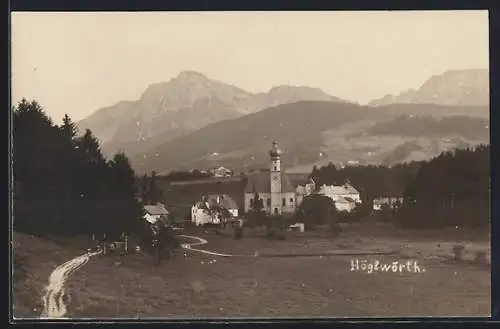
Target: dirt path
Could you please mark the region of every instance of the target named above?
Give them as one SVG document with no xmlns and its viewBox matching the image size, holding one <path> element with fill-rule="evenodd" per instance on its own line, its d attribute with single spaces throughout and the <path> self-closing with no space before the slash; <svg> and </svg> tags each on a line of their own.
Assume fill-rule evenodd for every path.
<svg viewBox="0 0 500 329">
<path fill-rule="evenodd" d="M 186 235 L 181 235 L 179 236 L 189 239 L 196 240 L 199 242 L 181 244 L 181 248 L 188 250 L 203 253 L 209 255 L 225 257 L 301 257 L 330 256 L 352 256 L 375 255 L 389 255 L 397 253 L 396 249 L 384 250 L 377 249 L 375 252 L 374 250 L 364 251 L 356 250 L 348 252 L 331 251 L 317 252 L 313 253 L 309 252 L 305 253 L 286 253 L 282 254 L 278 253 L 260 253 L 256 252 L 252 255 L 232 254 L 227 254 L 210 251 L 209 250 L 193 248 L 193 246 L 199 246 L 207 244 L 209 242 L 207 240 L 199 237 Z"/>
<path fill-rule="evenodd" d="M 201 249 L 191 248 L 194 246 L 200 246 L 208 243 L 208 241 L 202 238 L 194 236 L 183 235 L 179 235 L 182 237 L 194 240 L 196 240 L 199 242 L 181 244 L 181 248 L 185 249 L 202 253 L 210 255 L 225 257 L 241 256 L 243 255 L 235 255 L 225 254 L 214 252 L 209 251 Z"/>
<path fill-rule="evenodd" d="M 49 278 L 49 282 L 45 289 L 46 293 L 43 297 L 43 311 L 40 318 L 44 319 L 64 318 L 67 311 L 67 305 L 69 296 L 66 293 L 64 285 L 65 285 L 66 281 L 70 274 L 85 265 L 91 257 L 100 254 L 100 252 L 96 252 L 92 253 L 87 253 L 64 263 L 56 268 L 51 274 Z"/>
</svg>

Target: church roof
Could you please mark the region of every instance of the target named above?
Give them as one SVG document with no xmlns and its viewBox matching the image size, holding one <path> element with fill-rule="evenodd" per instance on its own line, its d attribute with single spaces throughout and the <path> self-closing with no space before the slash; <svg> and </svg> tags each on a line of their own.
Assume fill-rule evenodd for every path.
<svg viewBox="0 0 500 329">
<path fill-rule="evenodd" d="M 208 195 L 207 200 L 210 206 L 214 206 L 217 205 L 217 199 L 219 196 L 219 203 L 222 207 L 227 209 L 229 210 L 234 209 L 238 209 L 238 207 L 235 201 L 229 195 L 225 194 L 220 195 L 210 194 L 212 195 Z"/>
<path fill-rule="evenodd" d="M 311 180 L 310 175 L 309 173 L 288 173 L 286 174 L 291 183 L 293 187 L 298 187 L 299 185 L 303 186 L 306 184 L 310 183 Z"/>
<path fill-rule="evenodd" d="M 245 193 L 270 193 L 270 171 L 260 171 L 262 172 L 253 173 L 248 176 L 248 180 L 247 184 L 245 188 Z M 295 192 L 294 187 L 286 173 L 281 173 L 281 191 L 284 193 L 291 192 Z"/>
</svg>

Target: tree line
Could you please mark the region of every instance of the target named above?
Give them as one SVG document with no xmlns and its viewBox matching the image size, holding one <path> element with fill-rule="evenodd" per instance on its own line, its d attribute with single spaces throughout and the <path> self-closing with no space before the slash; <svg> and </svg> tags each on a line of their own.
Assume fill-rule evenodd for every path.
<svg viewBox="0 0 500 329">
<path fill-rule="evenodd" d="M 127 156 L 121 152 L 116 153 L 110 161 L 106 160 L 101 152 L 97 138 L 87 129 L 80 137 L 75 124 L 67 114 L 60 125 L 54 124 L 44 111 L 41 105 L 35 101 L 29 102 L 24 99 L 13 108 L 13 166 L 14 230 L 40 235 L 62 235 L 71 236 L 79 234 L 95 234 L 99 236 L 118 237 L 122 232 L 130 233 L 142 227 L 142 208 L 136 197 L 136 178 Z"/>
<path fill-rule="evenodd" d="M 391 167 L 385 166 L 365 166 L 337 168 L 332 164 L 319 168 L 314 168 L 311 175 L 319 185 L 326 184 L 341 184 L 348 180 L 360 191 L 363 207 L 355 211 L 351 216 L 365 217 L 370 216 L 374 197 L 403 197 L 403 202 L 395 209 L 386 209 L 387 215 L 394 223 L 403 227 L 416 228 L 439 228 L 447 226 L 474 227 L 488 227 L 490 219 L 490 145 L 480 145 L 476 147 L 443 152 L 438 156 L 428 161 L 415 162 L 399 164 Z"/>
<path fill-rule="evenodd" d="M 432 160 L 423 164 L 420 169 L 405 190 L 403 203 L 394 216 L 395 222 L 407 227 L 428 227 L 432 228 L 450 226 L 475 228 L 488 227 L 490 220 L 490 145 L 481 145 L 474 148 L 461 149 L 445 152 Z"/>
<path fill-rule="evenodd" d="M 343 168 L 338 168 L 332 163 L 319 168 L 314 167 L 312 171 L 311 176 L 315 181 L 318 186 L 325 185 L 341 185 L 348 181 L 359 190 L 362 202 L 370 204 L 375 197 L 388 196 L 403 196 L 405 189 L 415 176 L 424 162 L 412 162 L 407 163 L 397 164 L 391 167 L 381 165 L 351 166 L 347 166 Z"/>
</svg>

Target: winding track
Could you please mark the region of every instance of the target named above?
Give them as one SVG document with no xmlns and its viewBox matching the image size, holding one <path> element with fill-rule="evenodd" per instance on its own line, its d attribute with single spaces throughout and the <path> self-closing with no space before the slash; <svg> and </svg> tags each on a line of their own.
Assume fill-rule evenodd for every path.
<svg viewBox="0 0 500 329">
<path fill-rule="evenodd" d="M 67 310 L 66 291 L 64 286 L 69 275 L 73 272 L 84 266 L 89 261 L 90 257 L 100 254 L 102 252 L 96 252 L 90 253 L 90 252 L 74 258 L 57 267 L 51 274 L 49 278 L 49 282 L 45 289 L 46 292 L 42 298 L 43 302 L 43 311 L 40 319 L 64 319 L 67 312 Z"/>
<path fill-rule="evenodd" d="M 359 251 L 353 252 L 337 252 L 295 253 L 288 253 L 282 254 L 276 253 L 260 254 L 257 252 L 252 255 L 230 254 L 224 254 L 202 249 L 193 248 L 193 246 L 200 246 L 208 243 L 207 240 L 199 237 L 186 235 L 179 235 L 182 237 L 198 241 L 199 242 L 181 244 L 181 248 L 188 250 L 202 253 L 215 256 L 226 257 L 262 257 L 271 258 L 298 257 L 335 256 L 365 256 L 384 255 L 388 255 L 397 254 L 397 250 L 375 251 L 371 251 L 363 252 Z"/>
<path fill-rule="evenodd" d="M 206 250 L 193 248 L 193 246 L 200 246 L 208 243 L 208 241 L 202 238 L 194 236 L 184 235 L 179 235 L 182 237 L 190 239 L 196 240 L 199 242 L 191 243 L 187 243 L 181 244 L 181 248 L 185 249 L 202 253 L 210 255 L 225 257 L 232 257 L 237 256 L 241 257 L 244 255 L 236 255 L 226 254 L 208 251 Z"/>
</svg>

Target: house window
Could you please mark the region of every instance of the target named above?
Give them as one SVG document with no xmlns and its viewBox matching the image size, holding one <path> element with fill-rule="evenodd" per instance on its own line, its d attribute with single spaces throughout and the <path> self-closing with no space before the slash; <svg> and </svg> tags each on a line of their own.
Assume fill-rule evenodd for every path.
<svg viewBox="0 0 500 329">
<path fill-rule="evenodd" d="M 254 205 L 254 200 L 252 197 L 250 200 L 250 207 L 253 207 Z"/>
<path fill-rule="evenodd" d="M 277 171 L 277 167 L 275 165 L 273 171 Z"/>
<path fill-rule="evenodd" d="M 270 207 L 271 205 L 271 198 L 268 198 L 267 201 L 267 206 Z"/>
<path fill-rule="evenodd" d="M 290 203 L 293 203 L 294 201 L 294 199 L 292 198 L 290 198 Z"/>
<path fill-rule="evenodd" d="M 286 200 L 284 197 L 282 200 L 282 206 L 286 206 Z"/>
<path fill-rule="evenodd" d="M 277 214 L 278 214 L 278 208 L 274 208 L 274 213 Z"/>
</svg>

